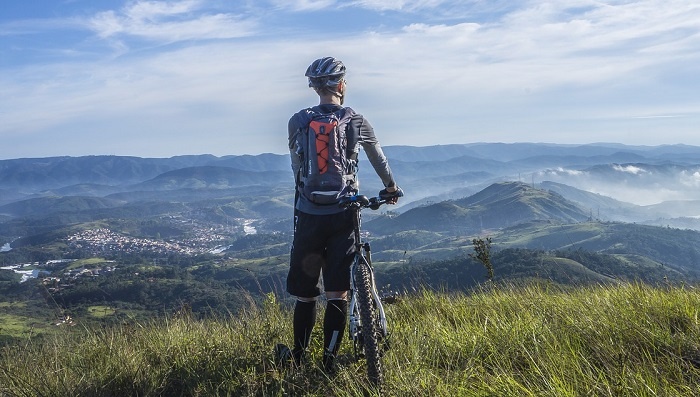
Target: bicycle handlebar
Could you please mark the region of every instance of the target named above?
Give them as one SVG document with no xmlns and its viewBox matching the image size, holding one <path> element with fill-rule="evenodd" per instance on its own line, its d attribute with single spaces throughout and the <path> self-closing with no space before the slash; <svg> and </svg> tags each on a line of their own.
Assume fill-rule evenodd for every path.
<svg viewBox="0 0 700 397">
<path fill-rule="evenodd" d="M 383 199 L 379 197 L 370 197 L 363 195 L 353 195 L 355 196 L 344 197 L 339 201 L 339 206 L 346 209 L 352 207 L 360 209 L 365 208 L 369 208 L 373 210 L 377 210 L 381 205 L 388 203 L 388 199 Z"/>
</svg>

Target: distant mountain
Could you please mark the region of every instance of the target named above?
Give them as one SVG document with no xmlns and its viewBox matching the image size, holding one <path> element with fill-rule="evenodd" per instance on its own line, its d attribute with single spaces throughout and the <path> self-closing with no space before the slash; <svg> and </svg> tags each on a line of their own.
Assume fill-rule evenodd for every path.
<svg viewBox="0 0 700 397">
<path fill-rule="evenodd" d="M 0 188 L 0 205 L 2 205 L 27 198 L 27 194 L 22 193 L 14 189 L 10 188 L 8 189 Z"/>
<path fill-rule="evenodd" d="M 106 185 L 91 183 L 81 183 L 79 184 L 73 185 L 42 191 L 36 195 L 41 196 L 106 196 L 123 190 L 123 188 L 118 186 Z"/>
<path fill-rule="evenodd" d="M 404 212 L 447 200 L 460 200 L 493 184 L 508 181 L 523 181 L 537 186 L 546 181 L 562 185 L 551 189 L 579 205 L 586 214 L 600 219 L 675 225 L 693 225 L 700 214 L 691 200 L 697 200 L 697 191 L 700 186 L 700 147 L 681 145 L 647 147 L 604 143 L 584 145 L 563 145 L 540 143 L 474 143 L 422 147 L 388 146 L 384 148 L 397 181 L 407 194 L 396 207 L 386 208 L 396 212 Z M 129 202 L 164 201 L 192 202 L 252 194 L 271 200 L 283 199 L 284 205 L 290 205 L 293 185 L 288 154 L 235 155 L 218 157 L 210 155 L 187 155 L 168 158 L 142 158 L 126 156 L 90 156 L 0 160 L 0 206 L 28 199 L 51 197 L 87 197 L 106 198 Z M 365 156 L 360 154 L 360 186 L 363 194 L 375 194 L 383 187 Z M 465 208 L 456 203 L 451 204 L 460 208 L 445 209 L 447 214 Z M 463 223 L 476 213 L 471 207 Z M 600 195 L 585 198 L 581 191 Z M 489 217 L 479 216 L 478 225 Z M 571 189 L 564 193 L 564 184 Z M 611 200 L 606 204 L 603 195 Z"/>
<path fill-rule="evenodd" d="M 170 170 L 182 167 L 182 162 L 177 160 L 153 159 L 147 159 L 123 156 L 87 156 L 83 157 L 57 157 L 33 159 L 26 159 L 4 160 L 0 161 L 0 186 L 27 189 L 45 190 L 86 183 L 109 185 L 115 185 L 138 182 Z"/>
<path fill-rule="evenodd" d="M 5 205 L 0 207 L 0 213 L 17 217 L 30 215 L 35 216 L 39 216 L 57 212 L 75 212 L 118 207 L 125 203 L 118 200 L 104 198 L 90 197 L 71 196 L 69 197 L 46 197 L 29 199 Z"/>
<path fill-rule="evenodd" d="M 685 145 L 637 146 L 609 143 L 597 143 L 580 145 L 572 144 L 522 143 L 479 143 L 444 145 L 439 145 L 422 147 L 402 146 L 386 146 L 385 151 L 389 157 L 407 161 L 428 161 L 438 159 L 444 160 L 463 156 L 467 156 L 505 162 L 519 161 L 524 159 L 551 156 L 560 158 L 569 157 L 577 158 L 604 157 L 638 156 L 645 159 L 668 160 L 679 158 L 700 160 L 700 147 Z M 616 160 L 621 163 L 633 160 Z"/>
<path fill-rule="evenodd" d="M 447 159 L 437 158 L 428 161 L 410 160 L 397 160 L 391 161 L 391 166 L 392 170 L 402 175 L 410 176 L 411 179 L 431 177 L 435 177 L 450 176 L 458 174 L 471 173 L 482 173 L 497 174 L 510 173 L 513 169 L 507 164 L 499 161 L 469 156 L 461 156 Z"/>
<path fill-rule="evenodd" d="M 564 184 L 548 181 L 544 181 L 538 185 L 544 189 L 554 191 L 583 207 L 589 209 L 592 216 L 598 219 L 628 222 L 641 222 L 668 225 L 670 220 L 681 218 L 687 218 L 691 215 L 700 218 L 700 200 L 677 200 L 665 201 L 658 204 L 642 206 L 620 201 L 607 196 L 578 189 Z M 689 220 L 683 221 L 686 225 L 694 225 L 697 229 L 699 218 L 695 223 Z"/>
<path fill-rule="evenodd" d="M 218 157 L 212 155 L 178 156 L 167 158 L 145 158 L 122 156 L 51 157 L 45 158 L 0 160 L 0 188 L 18 188 L 25 191 L 30 189 L 35 191 L 59 188 L 72 185 L 87 184 L 112 185 L 121 185 L 137 183 L 153 178 L 165 172 L 184 168 L 202 166 L 227 166 L 249 171 L 290 171 L 288 155 L 261 154 L 256 156 L 251 155 Z"/>
<path fill-rule="evenodd" d="M 642 207 L 650 213 L 669 218 L 683 217 L 691 214 L 695 217 L 700 217 L 700 199 L 698 200 L 673 200 L 667 201 L 657 204 Z"/>
<path fill-rule="evenodd" d="M 247 171 L 259 172 L 266 171 L 285 171 L 291 174 L 291 164 L 289 155 L 283 155 L 267 153 L 263 153 L 265 154 L 255 155 L 226 156 L 217 160 L 209 162 L 208 165 L 223 166 L 234 168 Z"/>
<path fill-rule="evenodd" d="M 464 156 L 471 157 L 480 157 L 478 150 L 471 149 L 470 145 L 460 144 L 453 144 L 449 145 L 438 145 L 421 147 L 409 146 L 402 146 L 400 145 L 383 147 L 385 154 L 392 159 L 400 161 L 442 161 Z"/>
<path fill-rule="evenodd" d="M 565 167 L 577 169 L 583 168 L 589 166 L 601 164 L 622 163 L 641 162 L 649 159 L 637 153 L 623 152 L 614 152 L 614 153 L 603 155 L 594 155 L 590 156 L 566 154 L 560 155 L 555 155 L 549 154 L 545 155 L 541 155 L 514 160 L 507 163 L 511 166 L 516 166 L 522 170 L 529 171 L 539 169 L 557 167 Z"/>
<path fill-rule="evenodd" d="M 561 183 L 583 190 L 597 193 L 614 198 L 620 201 L 630 202 L 640 205 L 649 205 L 671 200 L 685 200 L 697 198 L 697 191 L 700 186 L 700 164 L 685 164 L 666 162 L 655 164 L 646 161 L 645 163 L 604 163 L 578 169 L 566 168 L 554 168 L 538 171 L 533 177 L 537 182 L 544 181 L 549 181 Z"/>
<path fill-rule="evenodd" d="M 631 222 L 638 221 L 649 218 L 649 213 L 641 206 L 617 200 L 607 196 L 575 188 L 565 184 L 549 181 L 544 181 L 538 184 L 538 187 L 555 192 L 578 205 L 585 210 L 588 210 L 591 217 L 597 219 L 606 220 Z"/>
<path fill-rule="evenodd" d="M 130 187 L 131 190 L 161 191 L 166 190 L 189 189 L 222 189 L 246 186 L 273 186 L 279 184 L 293 185 L 293 178 L 291 172 L 277 171 L 251 171 L 219 166 L 200 166 L 179 169 L 163 173 L 152 179 Z"/>
<path fill-rule="evenodd" d="M 556 192 L 569 200 L 573 201 L 585 208 L 601 208 L 605 209 L 614 208 L 633 208 L 638 207 L 636 205 L 620 201 L 607 196 L 578 189 L 565 184 L 548 181 L 544 181 L 536 185 L 541 188 Z"/>
<path fill-rule="evenodd" d="M 386 233 L 411 229 L 469 234 L 486 229 L 498 229 L 535 220 L 546 220 L 567 223 L 579 222 L 588 219 L 589 214 L 575 204 L 565 199 L 560 195 L 550 191 L 537 189 L 520 182 L 503 182 L 493 184 L 478 193 L 463 199 L 446 201 L 411 209 L 394 218 L 385 217 L 369 222 L 366 227 Z"/>
</svg>

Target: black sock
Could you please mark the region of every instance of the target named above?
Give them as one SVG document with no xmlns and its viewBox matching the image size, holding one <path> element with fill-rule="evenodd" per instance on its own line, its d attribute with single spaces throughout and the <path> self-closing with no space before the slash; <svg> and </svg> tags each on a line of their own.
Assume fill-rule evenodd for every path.
<svg viewBox="0 0 700 397">
<path fill-rule="evenodd" d="M 334 357 L 338 352 L 344 333 L 347 321 L 347 300 L 343 299 L 338 300 L 333 299 L 328 301 L 324 318 L 324 354 L 330 354 Z"/>
<path fill-rule="evenodd" d="M 293 320 L 294 338 L 294 347 L 292 351 L 294 356 L 295 361 L 299 362 L 309 344 L 311 335 L 316 319 L 316 301 L 306 302 L 297 300 L 295 307 Z"/>
</svg>

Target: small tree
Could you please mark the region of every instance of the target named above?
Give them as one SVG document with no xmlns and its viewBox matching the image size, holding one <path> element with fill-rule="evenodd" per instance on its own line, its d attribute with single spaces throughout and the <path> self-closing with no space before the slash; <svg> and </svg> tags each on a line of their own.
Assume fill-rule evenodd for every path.
<svg viewBox="0 0 700 397">
<path fill-rule="evenodd" d="M 491 263 L 491 245 L 492 241 L 490 237 L 486 237 L 486 239 L 478 238 L 472 239 L 474 253 L 470 253 L 469 256 L 470 257 L 477 260 L 483 264 L 488 273 L 487 277 L 489 281 L 493 281 L 494 275 L 493 267 Z"/>
</svg>

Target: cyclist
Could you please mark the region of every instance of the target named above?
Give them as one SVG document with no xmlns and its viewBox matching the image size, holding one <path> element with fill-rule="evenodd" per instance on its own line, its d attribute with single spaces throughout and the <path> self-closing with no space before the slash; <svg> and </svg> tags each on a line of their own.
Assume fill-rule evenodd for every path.
<svg viewBox="0 0 700 397">
<path fill-rule="evenodd" d="M 347 298 L 350 287 L 350 267 L 354 252 L 353 218 L 351 212 L 334 205 L 319 205 L 308 199 L 297 190 L 295 204 L 294 235 L 290 258 L 290 267 L 287 280 L 287 292 L 297 298 L 293 316 L 294 345 L 292 350 L 283 345 L 277 345 L 278 358 L 298 364 L 303 361 L 316 319 L 316 305 L 321 293 L 319 283 L 321 273 L 327 303 L 323 324 L 324 343 L 323 368 L 328 373 L 335 372 L 335 358 L 344 334 L 347 318 Z M 368 159 L 385 187 L 380 192 L 380 196 L 395 204 L 403 193 L 396 183 L 386 158 L 370 124 L 362 115 L 353 112 L 346 129 L 348 153 L 357 153 L 360 145 L 364 150 Z M 346 94 L 345 67 L 341 61 L 330 56 L 315 60 L 309 67 L 304 75 L 308 77 L 308 84 L 319 95 L 320 103 L 310 109 L 314 112 L 329 113 L 342 110 Z M 288 134 L 292 168 L 298 184 L 300 169 L 302 165 L 297 135 L 309 125 L 308 110 L 302 110 L 291 117 L 288 124 Z M 355 177 L 354 187 L 356 192 L 357 182 Z"/>
</svg>

